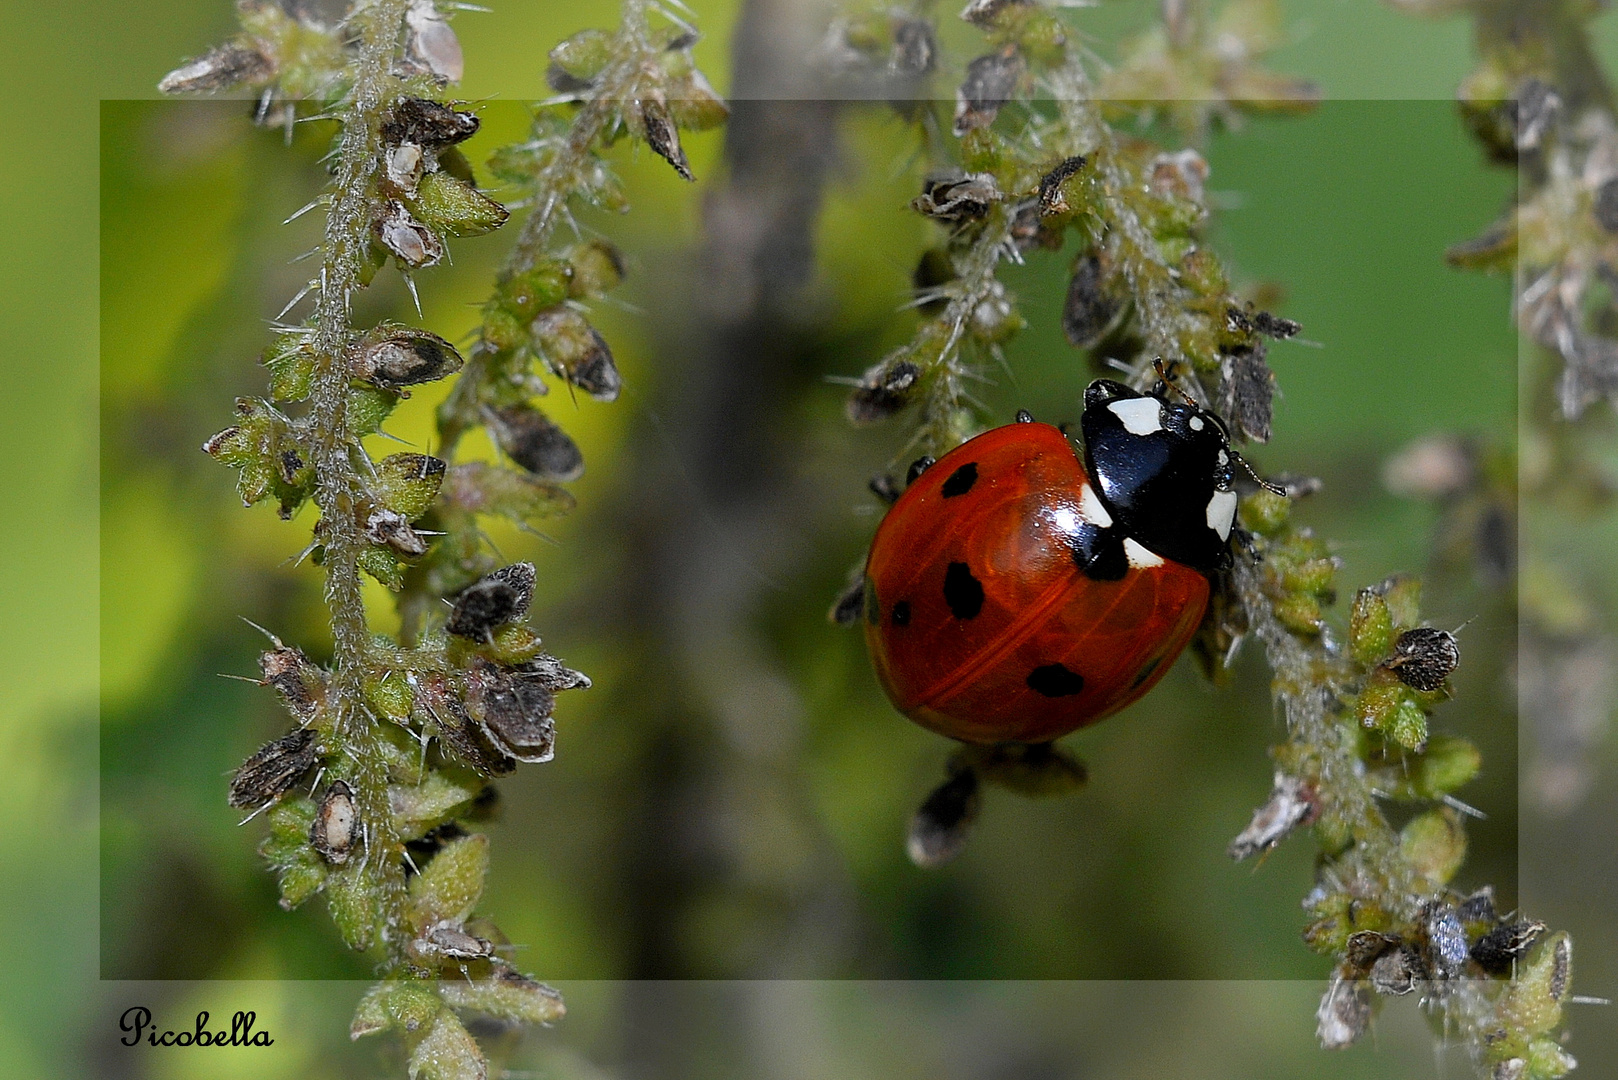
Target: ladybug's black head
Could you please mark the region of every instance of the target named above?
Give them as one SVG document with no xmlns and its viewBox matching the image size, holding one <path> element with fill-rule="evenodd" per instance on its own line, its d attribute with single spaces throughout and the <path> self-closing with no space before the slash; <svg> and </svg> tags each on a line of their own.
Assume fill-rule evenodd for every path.
<svg viewBox="0 0 1618 1080">
<path fill-rule="evenodd" d="M 1219 417 L 1187 400 L 1173 400 L 1162 385 L 1145 394 L 1111 380 L 1097 380 L 1087 387 L 1081 419 L 1086 472 L 1119 530 L 1155 554 L 1211 574 L 1231 565 L 1229 541 L 1237 500 L 1232 484 L 1233 458 L 1228 433 Z"/>
</svg>

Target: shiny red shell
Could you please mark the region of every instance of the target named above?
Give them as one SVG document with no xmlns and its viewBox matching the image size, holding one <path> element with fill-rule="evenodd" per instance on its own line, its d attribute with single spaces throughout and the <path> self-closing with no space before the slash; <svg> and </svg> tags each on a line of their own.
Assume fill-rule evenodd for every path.
<svg viewBox="0 0 1618 1080">
<path fill-rule="evenodd" d="M 1138 549 L 1125 576 L 1113 581 L 1088 578 L 1073 558 L 1072 534 L 1099 513 L 1086 471 L 1064 435 L 1051 425 L 1029 422 L 992 429 L 950 452 L 920 475 L 891 508 L 875 534 L 866 568 L 864 608 L 867 640 L 878 677 L 896 707 L 915 722 L 945 736 L 976 743 L 1049 741 L 1108 716 L 1139 699 L 1157 683 L 1196 631 L 1208 604 L 1209 580 L 1197 570 Z"/>
</svg>

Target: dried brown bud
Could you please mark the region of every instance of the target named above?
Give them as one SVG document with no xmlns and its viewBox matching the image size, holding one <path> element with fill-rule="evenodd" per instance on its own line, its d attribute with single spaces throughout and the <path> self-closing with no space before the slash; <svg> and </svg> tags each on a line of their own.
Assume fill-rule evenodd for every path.
<svg viewBox="0 0 1618 1080">
<path fill-rule="evenodd" d="M 1420 959 L 1414 951 L 1403 945 L 1386 952 L 1375 961 L 1370 970 L 1370 984 L 1377 992 L 1388 995 L 1401 996 L 1409 993 L 1416 988 L 1416 983 L 1426 977 Z"/>
<path fill-rule="evenodd" d="M 352 788 L 343 780 L 335 780 L 321 797 L 309 833 L 309 844 L 327 861 L 335 865 L 346 863 L 361 833 L 360 822 Z"/>
<path fill-rule="evenodd" d="M 1026 67 L 1017 46 L 1013 43 L 994 53 L 979 57 L 969 63 L 964 80 L 957 92 L 957 104 L 953 132 L 959 137 L 974 129 L 986 127 L 992 124 L 1000 109 L 1014 94 Z"/>
<path fill-rule="evenodd" d="M 494 411 L 489 427 L 501 449 L 517 464 L 529 472 L 547 479 L 566 482 L 578 479 L 584 472 L 584 459 L 577 445 L 562 429 L 539 410 L 525 405 L 517 405 Z"/>
<path fill-rule="evenodd" d="M 1544 923 L 1535 920 L 1499 926 L 1482 936 L 1471 948 L 1470 956 L 1487 974 L 1499 976 L 1510 975 L 1516 962 L 1526 954 L 1534 943 L 1547 929 Z"/>
<path fill-rule="evenodd" d="M 648 98 L 640 102 L 640 116 L 645 139 L 653 151 L 668 161 L 680 176 L 688 181 L 695 181 L 680 143 L 677 129 L 663 101 Z"/>
<path fill-rule="evenodd" d="M 1033 0 L 971 0 L 960 13 L 960 19 L 984 29 L 991 29 L 1002 12 L 1012 7 L 1028 5 Z"/>
<path fill-rule="evenodd" d="M 1396 675 L 1403 683 L 1418 691 L 1429 692 L 1439 690 L 1459 663 L 1458 643 L 1453 633 L 1428 627 L 1418 627 L 1401 633 L 1396 641 L 1392 655 L 1382 665 Z"/>
<path fill-rule="evenodd" d="M 1312 822 L 1319 815 L 1319 806 L 1312 788 L 1297 778 L 1277 771 L 1271 798 L 1256 810 L 1250 823 L 1229 845 L 1228 853 L 1233 859 L 1241 860 L 1272 848 L 1299 826 Z"/>
<path fill-rule="evenodd" d="M 444 148 L 468 139 L 479 130 L 480 120 L 475 113 L 457 111 L 444 103 L 420 98 L 404 98 L 397 102 L 381 126 L 381 133 L 385 143 L 396 147 L 410 142 L 429 149 Z"/>
<path fill-rule="evenodd" d="M 558 375 L 598 400 L 614 401 L 620 393 L 622 382 L 609 346 L 602 336 L 579 314 L 565 305 L 558 305 L 538 315 L 531 326 L 547 365 Z"/>
<path fill-rule="evenodd" d="M 354 348 L 350 363 L 351 373 L 356 377 L 390 390 L 437 380 L 457 371 L 463 366 L 463 358 L 449 341 L 427 331 L 391 324 L 385 324 L 372 329 Z"/>
<path fill-rule="evenodd" d="M 965 767 L 933 791 L 918 810 L 911 823 L 907 841 L 907 851 L 913 863 L 924 868 L 937 866 L 955 857 L 963 849 L 981 805 L 979 778 L 975 770 Z"/>
<path fill-rule="evenodd" d="M 464 61 L 462 49 L 457 37 L 433 0 L 414 0 L 404 16 L 408 33 L 407 48 L 410 59 L 439 79 L 449 82 L 460 82 L 464 73 Z"/>
<path fill-rule="evenodd" d="M 325 695 L 324 672 L 309 662 L 300 649 L 292 647 L 279 646 L 260 655 L 260 665 L 264 683 L 276 689 L 285 706 L 305 726 L 318 714 Z"/>
<path fill-rule="evenodd" d="M 898 18 L 893 27 L 893 43 L 889 58 L 889 68 L 892 73 L 905 77 L 919 77 L 932 71 L 936 63 L 937 47 L 932 24 L 927 19 L 913 18 Z"/>
<path fill-rule="evenodd" d="M 912 207 L 919 212 L 940 221 L 955 222 L 983 218 L 993 204 L 1000 201 L 1002 196 L 993 176 L 987 173 L 974 173 L 961 177 L 930 178 L 924 182 L 922 194 L 911 202 Z"/>
<path fill-rule="evenodd" d="M 443 257 L 444 249 L 441 241 L 424 225 L 413 217 L 401 202 L 388 199 L 374 227 L 376 236 L 386 250 L 395 256 L 401 263 L 410 268 L 421 268 L 435 264 Z"/>
<path fill-rule="evenodd" d="M 440 744 L 455 757 L 483 776 L 507 775 L 515 770 L 517 763 L 487 742 L 480 727 L 469 715 L 464 705 L 442 675 L 417 678 L 417 702 L 433 721 Z"/>
<path fill-rule="evenodd" d="M 241 83 L 260 85 L 271 81 L 276 76 L 276 65 L 272 58 L 257 49 L 234 43 L 228 43 L 216 47 L 165 76 L 158 86 L 160 92 L 166 94 L 204 93 L 224 90 Z"/>
<path fill-rule="evenodd" d="M 900 360 L 896 362 L 879 364 L 865 374 L 859 386 L 852 391 L 847 401 L 846 410 L 849 419 L 855 423 L 869 423 L 879 421 L 895 414 L 908 404 L 911 393 L 917 385 L 920 377 L 920 367 L 908 360 Z"/>
<path fill-rule="evenodd" d="M 521 762 L 539 763 L 551 760 L 554 753 L 555 726 L 551 716 L 554 706 L 554 695 L 541 678 L 529 678 L 522 670 L 507 668 L 479 659 L 467 674 L 466 706 L 469 714 L 480 726 L 485 737 L 504 754 Z"/>
<path fill-rule="evenodd" d="M 237 808 L 257 808 L 278 798 L 293 787 L 316 762 L 315 733 L 308 728 L 300 728 L 267 744 L 248 758 L 236 771 L 229 786 L 228 805 Z"/>
<path fill-rule="evenodd" d="M 1102 253 L 1096 252 L 1079 259 L 1075 266 L 1062 311 L 1062 326 L 1069 342 L 1079 348 L 1092 349 L 1115 329 L 1122 317 L 1125 309 L 1124 301 L 1112 287 L 1108 262 L 1104 262 Z"/>
<path fill-rule="evenodd" d="M 524 618 L 531 600 L 537 573 L 532 563 L 522 562 L 503 567 L 469 585 L 458 594 L 446 626 L 450 634 L 485 641 L 492 639 L 493 631 L 500 626 Z"/>
<path fill-rule="evenodd" d="M 1317 1037 L 1325 1049 L 1345 1049 L 1359 1039 L 1368 1028 L 1371 1016 L 1371 1003 L 1368 985 L 1340 967 L 1333 974 L 1325 994 L 1317 1011 Z"/>
<path fill-rule="evenodd" d="M 1276 339 L 1285 339 L 1296 335 L 1302 328 L 1298 322 L 1282 318 L 1265 311 L 1254 309 L 1250 303 L 1245 311 L 1234 306 L 1228 306 L 1226 312 L 1228 328 L 1232 331 L 1247 334 L 1257 334 Z"/>
<path fill-rule="evenodd" d="M 839 626 L 852 626 L 858 623 L 863 613 L 866 586 L 863 572 L 847 585 L 834 603 L 828 614 L 830 621 Z"/>
<path fill-rule="evenodd" d="M 427 552 L 428 542 L 413 529 L 408 519 L 402 514 L 388 508 L 376 508 L 366 516 L 363 526 L 364 537 L 372 543 L 389 547 L 400 555 L 411 558 L 419 557 Z"/>
<path fill-rule="evenodd" d="M 1262 443 L 1270 439 L 1273 413 L 1274 376 L 1266 361 L 1264 348 L 1260 345 L 1250 350 L 1223 357 L 1216 403 L 1218 410 L 1231 420 L 1234 432 L 1239 437 Z"/>
<path fill-rule="evenodd" d="M 1345 948 L 1345 962 L 1355 973 L 1363 973 L 1369 970 L 1372 964 L 1383 955 L 1401 944 L 1401 939 L 1396 936 L 1374 931 L 1359 931 L 1349 935 Z"/>
</svg>

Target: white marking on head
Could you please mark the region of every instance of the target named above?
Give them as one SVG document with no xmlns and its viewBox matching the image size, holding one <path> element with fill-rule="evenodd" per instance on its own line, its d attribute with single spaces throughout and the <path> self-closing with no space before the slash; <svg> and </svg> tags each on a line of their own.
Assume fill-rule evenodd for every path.
<svg viewBox="0 0 1618 1080">
<path fill-rule="evenodd" d="M 1228 540 L 1238 500 L 1235 491 L 1215 491 L 1206 508 L 1206 519 L 1208 527 L 1216 533 L 1221 540 Z"/>
<path fill-rule="evenodd" d="M 1164 561 L 1161 557 L 1150 551 L 1132 539 L 1126 537 L 1123 541 L 1123 548 L 1130 566 L 1136 569 L 1144 569 L 1162 565 Z"/>
<path fill-rule="evenodd" d="M 1188 425 L 1192 431 L 1202 431 L 1205 425 L 1200 417 L 1194 415 L 1188 420 Z"/>
<path fill-rule="evenodd" d="M 1224 449 L 1219 449 L 1217 456 L 1217 465 L 1222 468 L 1229 464 L 1229 457 L 1227 453 Z"/>
<path fill-rule="evenodd" d="M 1153 434 L 1163 429 L 1161 403 L 1152 396 L 1119 400 L 1111 403 L 1106 407 L 1119 417 L 1125 428 L 1132 435 L 1143 436 Z"/>
<path fill-rule="evenodd" d="M 1087 522 L 1103 529 L 1112 527 L 1113 520 L 1089 483 L 1083 483 L 1081 487 L 1078 511 L 1081 518 Z"/>
</svg>

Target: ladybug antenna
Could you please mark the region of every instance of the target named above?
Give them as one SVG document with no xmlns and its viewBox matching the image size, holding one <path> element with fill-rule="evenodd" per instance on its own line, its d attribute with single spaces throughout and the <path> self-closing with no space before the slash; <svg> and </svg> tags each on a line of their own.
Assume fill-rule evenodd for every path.
<svg viewBox="0 0 1618 1080">
<path fill-rule="evenodd" d="M 1161 356 L 1154 358 L 1152 366 L 1158 375 L 1160 386 L 1175 393 L 1186 403 L 1195 408 L 1202 409 L 1202 405 L 1177 384 L 1177 370 L 1182 363 L 1178 360 L 1170 361 L 1166 364 Z"/>
<path fill-rule="evenodd" d="M 1268 480 L 1258 474 L 1251 464 L 1238 452 L 1231 446 L 1228 451 L 1233 460 L 1243 468 L 1253 481 L 1266 490 L 1278 496 L 1289 497 L 1289 493 L 1285 487 L 1281 485 Z"/>
</svg>

